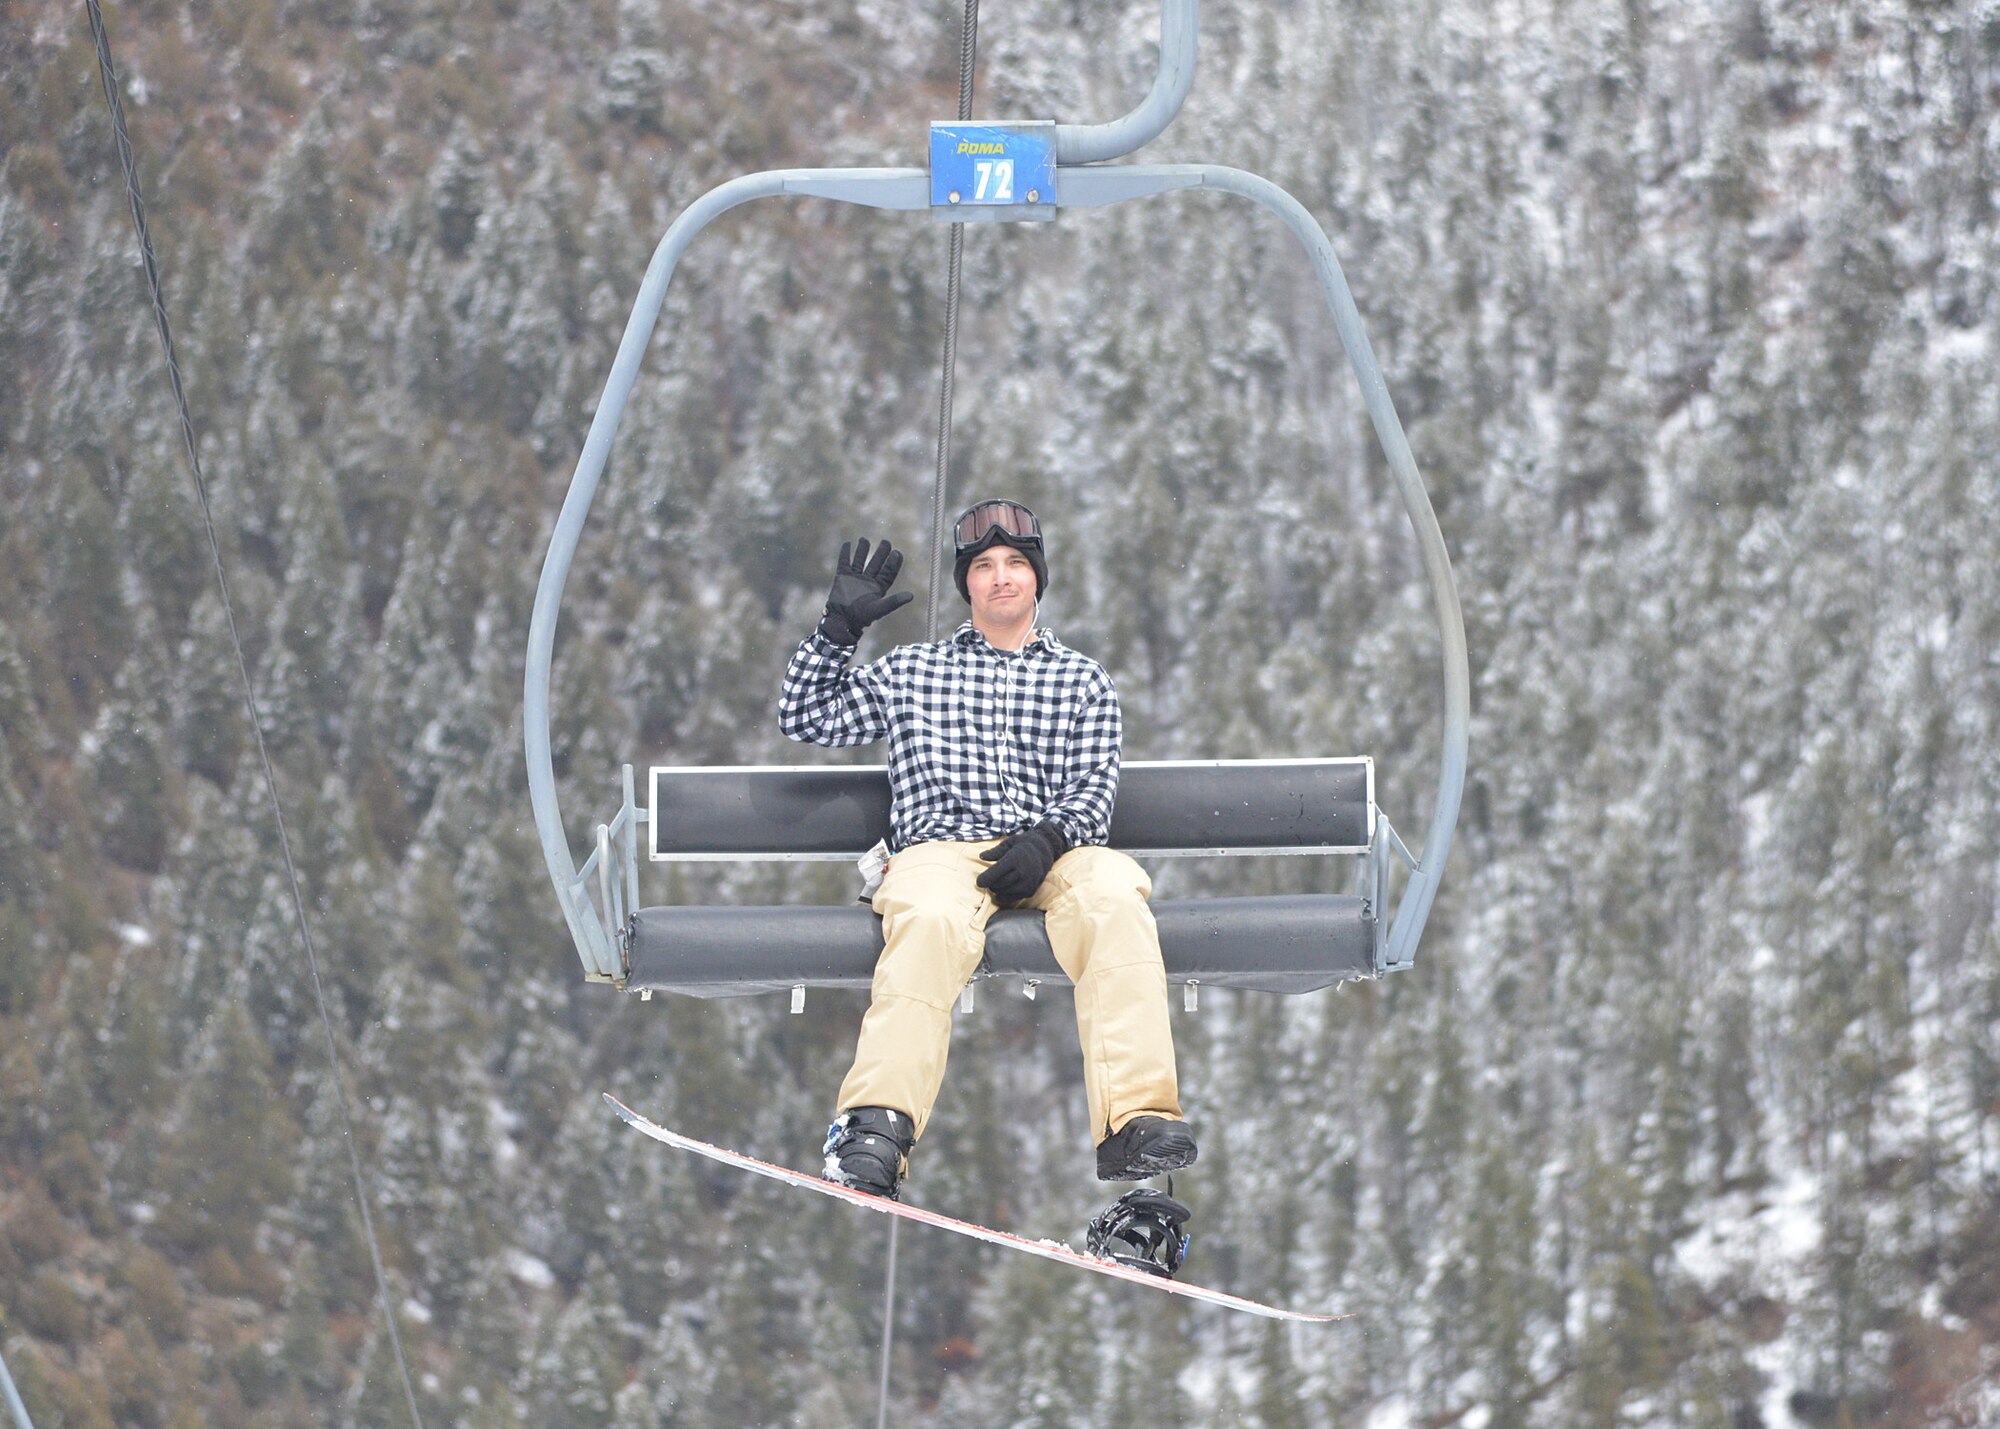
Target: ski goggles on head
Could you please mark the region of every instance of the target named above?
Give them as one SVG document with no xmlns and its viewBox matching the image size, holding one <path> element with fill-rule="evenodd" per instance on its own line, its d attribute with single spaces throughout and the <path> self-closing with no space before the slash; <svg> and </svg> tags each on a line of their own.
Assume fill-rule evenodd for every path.
<svg viewBox="0 0 2000 1429">
<path fill-rule="evenodd" d="M 1027 544 L 1039 550 L 1043 545 L 1038 519 L 1025 505 L 1008 500 L 989 500 L 978 503 L 961 513 L 954 524 L 955 551 L 963 552 L 985 541 L 997 529 L 1013 544 Z"/>
</svg>

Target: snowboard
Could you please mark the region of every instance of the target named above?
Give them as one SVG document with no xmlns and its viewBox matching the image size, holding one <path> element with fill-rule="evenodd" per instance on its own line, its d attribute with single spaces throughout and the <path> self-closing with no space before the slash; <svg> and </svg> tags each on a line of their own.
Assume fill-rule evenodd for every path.
<svg viewBox="0 0 2000 1429">
<path fill-rule="evenodd" d="M 1270 1306 L 1224 1292 L 1160 1276 L 1075 1251 L 1067 1245 L 1049 1240 L 1032 1240 L 899 1201 L 889 1200 L 673 1132 L 638 1114 L 607 1092 L 603 1097 L 621 1119 L 649 1138 L 735 1168 L 837 1199 L 873 1212 L 883 1213 L 1142 1286 L 1199 1301 L 1278 1320 L 1321 1323 L 1344 1319 L 1350 1316 L 1296 1311 Z"/>
</svg>

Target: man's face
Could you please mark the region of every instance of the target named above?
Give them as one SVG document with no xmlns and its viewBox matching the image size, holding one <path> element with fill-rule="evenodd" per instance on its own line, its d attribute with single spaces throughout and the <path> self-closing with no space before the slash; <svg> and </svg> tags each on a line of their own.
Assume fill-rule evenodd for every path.
<svg viewBox="0 0 2000 1429">
<path fill-rule="evenodd" d="M 1024 553 L 1006 544 L 996 544 L 975 556 L 967 570 L 967 589 L 974 616 L 987 623 L 1005 625 L 1030 617 L 1034 608 L 1036 582 L 1035 571 Z"/>
</svg>

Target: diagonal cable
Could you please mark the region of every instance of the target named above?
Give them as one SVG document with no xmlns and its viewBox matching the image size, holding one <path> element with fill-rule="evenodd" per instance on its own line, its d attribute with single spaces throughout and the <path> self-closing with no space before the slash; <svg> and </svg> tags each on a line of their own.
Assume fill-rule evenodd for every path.
<svg viewBox="0 0 2000 1429">
<path fill-rule="evenodd" d="M 423 1429 L 409 1368 L 403 1348 L 355 1142 L 334 1031 L 256 697 L 239 634 L 188 403 L 173 340 L 157 264 L 99 0 L 86 0 L 105 95 L 110 112 L 158 332 L 178 413 L 184 446 L 193 477 L 244 697 L 283 856 L 292 903 L 325 1038 L 346 1153 L 369 1247 L 378 1297 L 394 1351 L 411 1420 L 417 1429 Z"/>
</svg>

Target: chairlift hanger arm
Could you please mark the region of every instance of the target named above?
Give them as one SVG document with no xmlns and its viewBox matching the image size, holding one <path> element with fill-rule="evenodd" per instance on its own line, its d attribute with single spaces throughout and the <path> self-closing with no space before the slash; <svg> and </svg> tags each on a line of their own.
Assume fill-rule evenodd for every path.
<svg viewBox="0 0 2000 1429">
<path fill-rule="evenodd" d="M 667 230 L 649 263 L 557 520 L 538 585 L 530 626 L 524 688 L 524 738 L 530 799 L 547 867 L 588 978 L 622 981 L 622 958 L 613 946 L 611 935 L 576 884 L 576 866 L 562 819 L 553 770 L 549 700 L 554 636 L 568 574 L 625 406 L 640 371 L 666 292 L 681 256 L 703 228 L 727 211 L 757 198 L 786 195 L 813 196 L 891 210 L 927 209 L 929 180 L 923 169 L 776 169 L 724 182 L 691 204 Z"/>
<path fill-rule="evenodd" d="M 1469 728 L 1469 667 L 1462 613 L 1448 554 L 1437 518 L 1332 244 L 1313 215 L 1282 187 L 1253 173 L 1227 167 L 1199 165 L 1206 186 L 1248 198 L 1277 214 L 1306 250 L 1359 385 L 1366 408 L 1416 536 L 1440 631 L 1444 686 L 1442 748 L 1437 791 L 1420 865 L 1403 892 L 1389 934 L 1383 971 L 1410 967 L 1448 858 L 1459 812 L 1466 769 Z"/>
<path fill-rule="evenodd" d="M 1133 153 L 1158 136 L 1177 115 L 1191 89 L 1196 66 L 1198 0 L 1162 0 L 1159 65 L 1152 89 L 1136 108 L 1118 119 L 1099 124 L 1058 124 L 1056 128 L 1056 155 L 1059 165 L 1089 164 Z"/>
<path fill-rule="evenodd" d="M 1052 162 L 1066 169 L 1085 166 L 1134 153 L 1157 137 L 1176 118 L 1191 88 L 1197 60 L 1198 0 L 1162 0 L 1160 45 L 1155 79 L 1147 96 L 1127 114 L 1102 124 L 1052 123 Z M 959 124 L 971 120 L 962 95 Z M 1044 214 L 1014 213 L 1010 217 L 1048 217 Z"/>
<path fill-rule="evenodd" d="M 1441 635 L 1444 684 L 1443 747 L 1434 810 L 1421 858 L 1400 900 L 1388 938 L 1384 970 L 1409 967 L 1450 851 L 1461 800 L 1467 761 L 1469 725 L 1469 667 L 1461 608 L 1441 529 L 1336 254 L 1320 223 L 1285 189 L 1258 175 L 1222 165 L 1126 165 L 1058 170 L 1060 203 L 1066 208 L 1098 206 L 1174 190 L 1204 187 L 1247 198 L 1273 212 L 1304 246 L 1361 390 L 1363 401 L 1416 535 Z"/>
</svg>

